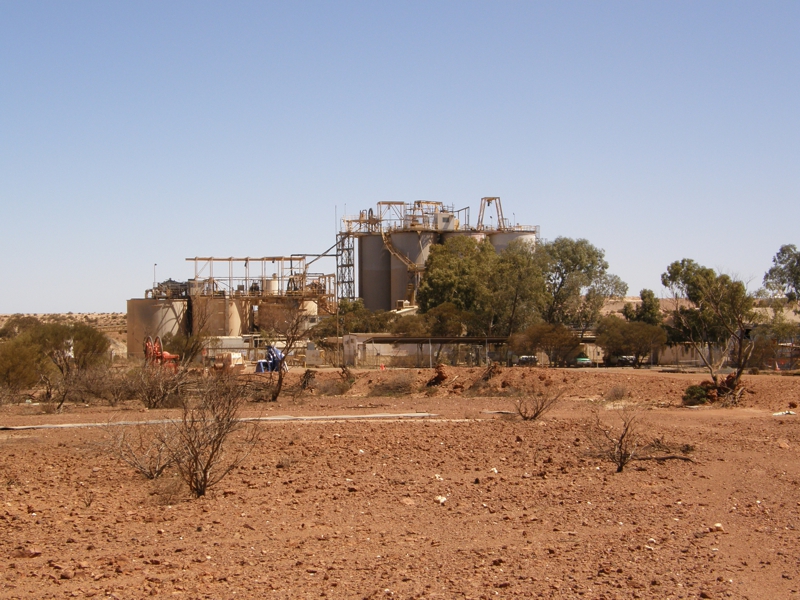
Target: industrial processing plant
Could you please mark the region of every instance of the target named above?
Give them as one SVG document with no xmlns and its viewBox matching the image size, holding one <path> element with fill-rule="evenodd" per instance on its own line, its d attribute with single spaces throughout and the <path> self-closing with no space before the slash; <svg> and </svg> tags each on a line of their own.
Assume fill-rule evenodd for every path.
<svg viewBox="0 0 800 600">
<path fill-rule="evenodd" d="M 167 280 L 146 291 L 143 298 L 128 300 L 128 356 L 143 357 L 143 342 L 150 336 L 203 334 L 218 339 L 235 339 L 241 347 L 249 337 L 249 346 L 264 326 L 263 316 L 276 306 L 299 308 L 306 314 L 309 327 L 324 316 L 335 314 L 338 300 L 362 298 L 365 307 L 371 310 L 393 310 L 413 307 L 431 248 L 454 237 L 467 236 L 479 241 L 488 240 L 499 253 L 514 240 L 521 239 L 535 245 L 539 237 L 539 226 L 518 225 L 504 217 L 500 197 L 483 197 L 475 225 L 471 225 L 469 207 L 459 209 L 436 201 L 378 202 L 375 209 L 361 210 L 358 216 L 343 216 L 335 244 L 320 254 L 296 254 L 289 256 L 233 257 L 195 257 L 185 259 L 194 265 L 194 277 L 185 282 Z M 335 273 L 315 272 L 326 260 L 335 266 Z"/>
</svg>

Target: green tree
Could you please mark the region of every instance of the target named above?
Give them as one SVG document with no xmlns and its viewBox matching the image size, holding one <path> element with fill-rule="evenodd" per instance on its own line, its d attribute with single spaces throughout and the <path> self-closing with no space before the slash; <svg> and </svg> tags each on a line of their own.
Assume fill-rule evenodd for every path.
<svg viewBox="0 0 800 600">
<path fill-rule="evenodd" d="M 17 396 L 22 390 L 31 389 L 39 382 L 41 373 L 44 367 L 42 357 L 37 348 L 24 339 L 19 337 L 9 341 L 0 343 L 0 387 L 9 392 L 12 397 Z"/>
<path fill-rule="evenodd" d="M 371 311 L 364 306 L 361 298 L 352 301 L 345 299 L 340 300 L 337 314 L 329 316 L 318 323 L 310 333 L 311 338 L 323 345 L 326 338 L 334 337 L 354 333 L 383 333 L 392 331 L 392 324 L 397 317 L 396 313 L 384 311 Z"/>
<path fill-rule="evenodd" d="M 490 281 L 499 256 L 488 241 L 479 242 L 469 237 L 459 236 L 448 240 L 443 244 L 434 246 L 431 250 L 427 261 L 425 273 L 417 296 L 420 311 L 424 313 L 433 308 L 445 303 L 451 303 L 459 310 L 471 313 L 474 317 L 470 323 L 470 333 L 481 334 L 492 334 L 496 318 Z"/>
<path fill-rule="evenodd" d="M 761 319 L 754 309 L 754 298 L 743 283 L 727 275 L 719 275 L 712 269 L 700 266 L 689 258 L 671 263 L 662 277 L 662 284 L 671 290 L 674 300 L 673 321 L 672 328 L 677 335 L 673 335 L 673 339 L 685 339 L 697 352 L 706 367 L 718 392 L 723 396 L 735 392 L 754 347 L 748 331 Z M 719 369 L 729 357 L 736 369 L 724 382 L 720 380 Z M 724 351 L 714 358 L 713 345 L 724 344 Z"/>
<path fill-rule="evenodd" d="M 559 366 L 564 366 L 577 355 L 580 347 L 580 340 L 573 330 L 561 324 L 538 323 L 531 326 L 522 333 L 512 336 L 510 343 L 513 351 L 519 355 L 534 355 L 540 352 L 546 353 L 551 364 Z"/>
<path fill-rule="evenodd" d="M 774 368 L 781 357 L 780 350 L 781 344 L 786 344 L 786 348 L 792 348 L 800 338 L 800 326 L 788 320 L 782 310 L 776 309 L 769 320 L 755 328 L 751 334 L 755 346 L 747 366 L 762 367 L 766 366 Z"/>
<path fill-rule="evenodd" d="M 424 315 L 431 335 L 442 337 L 458 337 L 464 335 L 471 320 L 471 315 L 464 311 L 460 310 L 452 303 L 446 302 L 431 309 Z"/>
<path fill-rule="evenodd" d="M 764 285 L 769 291 L 783 294 L 789 302 L 796 302 L 800 293 L 800 254 L 794 244 L 782 245 L 773 259 L 773 265 L 766 273 L 763 280 Z"/>
<path fill-rule="evenodd" d="M 626 303 L 622 312 L 623 316 L 629 321 L 643 322 L 652 325 L 660 325 L 663 320 L 659 300 L 653 291 L 648 289 L 642 289 L 640 292 L 641 303 L 634 307 L 632 303 Z"/>
<path fill-rule="evenodd" d="M 26 334 L 26 339 L 38 347 L 43 354 L 47 356 L 63 377 L 67 377 L 75 370 L 80 370 L 95 366 L 107 359 L 110 343 L 107 337 L 102 333 L 88 325 L 78 323 L 69 325 L 54 323 L 47 323 L 29 330 Z"/>
<path fill-rule="evenodd" d="M 428 322 L 424 315 L 420 314 L 414 314 L 398 317 L 392 323 L 391 332 L 396 335 L 404 335 L 410 337 L 425 337 L 431 335 Z"/>
<path fill-rule="evenodd" d="M 665 345 L 668 336 L 662 327 L 639 321 L 627 322 L 615 316 L 611 315 L 600 320 L 597 327 L 597 345 L 602 348 L 607 358 L 623 356 L 635 356 L 635 366 L 639 367 L 645 358 Z"/>
<path fill-rule="evenodd" d="M 535 255 L 535 248 L 531 243 L 520 240 L 516 240 L 500 253 L 497 259 L 489 281 L 495 322 L 495 333 L 502 335 L 512 335 L 526 328 L 535 318 L 543 301 L 544 283 L 543 274 Z"/>
<path fill-rule="evenodd" d="M 0 385 L 18 391 L 41 381 L 46 385 L 45 397 L 57 401 L 59 411 L 69 396 L 79 390 L 81 377 L 88 370 L 107 361 L 110 342 L 105 335 L 87 324 L 37 323 L 28 320 L 19 322 L 25 326 L 12 332 L 16 337 L 2 344 L 0 355 Z"/>
<path fill-rule="evenodd" d="M 539 246 L 536 255 L 544 280 L 544 292 L 541 314 L 544 320 L 549 323 L 558 323 L 577 326 L 583 331 L 598 320 L 603 304 L 607 298 L 624 296 L 627 291 L 627 286 L 619 277 L 607 274 L 608 264 L 604 258 L 604 251 L 595 247 L 585 239 L 573 240 L 569 238 L 560 237 L 553 241 Z"/>
</svg>

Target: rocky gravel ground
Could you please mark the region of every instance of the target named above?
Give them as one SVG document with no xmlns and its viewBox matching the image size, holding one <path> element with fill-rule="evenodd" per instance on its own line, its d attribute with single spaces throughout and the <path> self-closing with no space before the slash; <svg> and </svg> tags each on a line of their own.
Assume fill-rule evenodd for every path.
<svg viewBox="0 0 800 600">
<path fill-rule="evenodd" d="M 443 386 L 424 388 L 433 370 L 355 372 L 356 381 L 339 397 L 320 393 L 340 376 L 336 371 L 317 374 L 315 392 L 291 392 L 301 373 L 291 373 L 289 392 L 279 403 L 248 405 L 249 416 L 303 416 L 435 413 L 436 417 L 405 419 L 259 421 L 261 440 L 247 460 L 203 498 L 191 499 L 174 472 L 148 481 L 107 451 L 115 427 L 45 428 L 0 431 L 0 598 L 114 597 L 245 598 L 660 598 L 790 598 L 800 595 L 799 416 L 779 415 L 800 397 L 799 378 L 761 375 L 746 378 L 748 390 L 738 408 L 680 408 L 681 391 L 703 375 L 638 371 L 506 369 L 488 382 L 481 382 L 481 369 L 449 369 Z M 176 415 L 170 411 L 145 411 L 133 404 L 116 407 L 70 405 L 64 414 L 44 414 L 34 405 L 0 406 L 0 424 L 8 426 L 155 420 Z M 598 423 L 620 427 L 621 407 L 636 413 L 642 460 L 631 461 L 622 472 L 598 454 Z M 548 388 L 564 392 L 560 404 L 540 421 L 525 422 L 512 415 L 513 401 Z"/>
</svg>

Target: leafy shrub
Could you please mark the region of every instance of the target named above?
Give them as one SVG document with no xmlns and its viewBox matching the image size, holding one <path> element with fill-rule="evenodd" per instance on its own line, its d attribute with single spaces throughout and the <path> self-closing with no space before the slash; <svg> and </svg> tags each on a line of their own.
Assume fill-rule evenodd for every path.
<svg viewBox="0 0 800 600">
<path fill-rule="evenodd" d="M 700 385 L 692 385 L 687 388 L 682 399 L 685 406 L 693 406 L 706 404 L 709 401 L 706 388 Z"/>
<path fill-rule="evenodd" d="M 21 390 L 28 389 L 36 385 L 40 378 L 40 371 L 43 365 L 37 349 L 19 338 L 0 344 L 0 388 L 6 389 L 10 397 L 16 396 Z"/>
</svg>

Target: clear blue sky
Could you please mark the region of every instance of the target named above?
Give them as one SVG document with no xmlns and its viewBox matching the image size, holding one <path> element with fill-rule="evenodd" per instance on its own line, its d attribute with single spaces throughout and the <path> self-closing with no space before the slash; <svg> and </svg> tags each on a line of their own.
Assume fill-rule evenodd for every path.
<svg viewBox="0 0 800 600">
<path fill-rule="evenodd" d="M 612 271 L 625 279 L 634 295 L 644 286 L 661 292 L 660 275 L 669 263 L 685 257 L 750 280 L 756 288 L 780 245 L 800 241 L 800 2 L 182 2 L 0 2 L 0 312 L 124 311 L 126 298 L 139 297 L 152 281 L 153 263 L 158 263 L 158 279 L 191 277 L 187 255 L 269 255 L 321 251 L 334 243 L 335 216 L 387 200 L 436 200 L 477 209 L 480 196 L 502 196 L 505 211 L 519 222 L 540 225 L 544 238 L 584 237 L 605 250 Z"/>
</svg>

